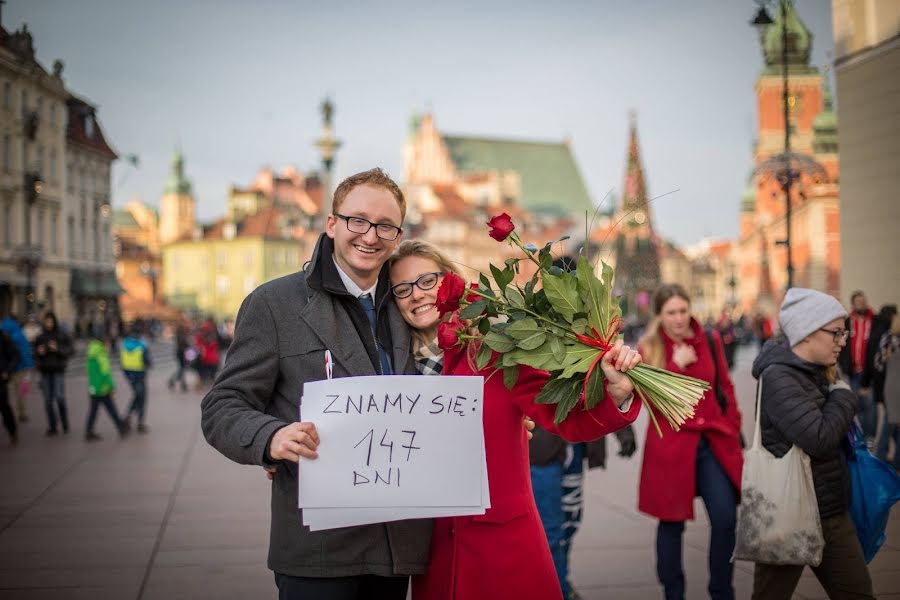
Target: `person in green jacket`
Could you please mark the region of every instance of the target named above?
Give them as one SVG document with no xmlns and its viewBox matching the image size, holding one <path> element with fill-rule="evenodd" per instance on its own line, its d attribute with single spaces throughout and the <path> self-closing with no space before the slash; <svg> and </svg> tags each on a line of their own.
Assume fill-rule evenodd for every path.
<svg viewBox="0 0 900 600">
<path fill-rule="evenodd" d="M 128 433 L 129 428 L 126 422 L 121 419 L 113 402 L 115 391 L 115 384 L 110 365 L 108 350 L 110 346 L 110 340 L 95 334 L 88 345 L 86 366 L 88 379 L 88 391 L 91 401 L 87 422 L 85 438 L 86 441 L 98 441 L 102 439 L 94 430 L 99 405 L 103 405 L 113 421 L 122 438 Z"/>
</svg>

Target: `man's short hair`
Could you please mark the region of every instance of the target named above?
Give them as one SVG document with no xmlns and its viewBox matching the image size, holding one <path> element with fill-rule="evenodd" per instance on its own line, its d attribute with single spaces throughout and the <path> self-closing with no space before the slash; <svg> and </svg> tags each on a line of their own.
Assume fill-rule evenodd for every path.
<svg viewBox="0 0 900 600">
<path fill-rule="evenodd" d="M 380 168 L 378 167 L 349 176 L 338 185 L 334 193 L 332 208 L 332 213 L 339 212 L 341 204 L 348 194 L 355 188 L 362 185 L 384 188 L 392 194 L 397 201 L 401 214 L 401 225 L 405 218 L 406 210 L 406 200 L 399 186 Z"/>
<path fill-rule="evenodd" d="M 855 301 L 858 297 L 864 297 L 865 293 L 861 290 L 855 290 L 851 295 L 850 300 L 851 298 L 851 303 Z"/>
</svg>

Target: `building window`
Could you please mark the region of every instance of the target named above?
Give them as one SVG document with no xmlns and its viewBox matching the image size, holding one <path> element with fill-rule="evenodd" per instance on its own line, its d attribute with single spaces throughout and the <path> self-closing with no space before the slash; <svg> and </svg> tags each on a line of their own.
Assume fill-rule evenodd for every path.
<svg viewBox="0 0 900 600">
<path fill-rule="evenodd" d="M 23 89 L 21 95 L 21 112 L 24 117 L 27 113 L 28 95 L 27 90 Z"/>
<path fill-rule="evenodd" d="M 45 150 L 43 146 L 38 146 L 37 155 L 37 169 L 38 173 L 43 173 L 44 169 L 44 164 Z"/>
<path fill-rule="evenodd" d="M 52 103 L 50 109 L 50 125 L 55 128 L 57 125 L 57 107 L 55 103 Z"/>
<path fill-rule="evenodd" d="M 38 211 L 37 230 L 36 234 L 37 244 L 39 248 L 43 249 L 45 241 L 45 212 L 43 208 Z"/>
<path fill-rule="evenodd" d="M 251 276 L 246 276 L 244 280 L 244 294 L 250 294 L 255 288 L 255 279 Z"/>
<path fill-rule="evenodd" d="M 253 266 L 253 252 L 249 250 L 245 252 L 245 266 L 249 268 Z"/>
<path fill-rule="evenodd" d="M 220 295 L 224 295 L 228 293 L 230 285 L 229 278 L 225 275 L 217 275 L 216 280 L 216 286 L 217 290 Z"/>
<path fill-rule="evenodd" d="M 110 233 L 110 228 L 109 223 L 104 223 L 103 228 L 103 248 L 104 246 L 103 258 L 108 258 L 109 256 L 108 247 L 109 249 Z"/>
<path fill-rule="evenodd" d="M 8 109 L 12 109 L 12 86 L 11 82 L 7 81 L 4 83 L 3 98 L 3 104 L 4 108 Z"/>
<path fill-rule="evenodd" d="M 3 168 L 5 172 L 10 172 L 12 168 L 11 143 L 10 135 L 5 135 L 3 139 Z"/>
<path fill-rule="evenodd" d="M 80 254 L 82 258 L 87 258 L 87 226 L 86 222 L 83 218 L 81 222 L 80 249 Z"/>
<path fill-rule="evenodd" d="M 7 249 L 12 247 L 12 223 L 13 219 L 12 214 L 12 205 L 8 201 L 4 206 L 3 233 L 4 231 L 4 245 Z"/>
<path fill-rule="evenodd" d="M 49 167 L 50 171 L 50 176 L 53 181 L 56 181 L 57 177 L 57 155 L 55 149 L 50 150 L 50 163 Z"/>
<path fill-rule="evenodd" d="M 227 265 L 227 252 L 220 250 L 217 254 L 217 264 L 218 268 L 225 268 Z"/>
<path fill-rule="evenodd" d="M 36 104 L 36 112 L 38 116 L 38 118 L 42 120 L 43 118 L 43 97 L 39 96 L 37 99 Z"/>
<path fill-rule="evenodd" d="M 68 217 L 67 230 L 67 253 L 69 258 L 74 257 L 75 253 L 75 220 L 73 216 Z"/>
<path fill-rule="evenodd" d="M 84 127 L 86 136 L 90 139 L 94 139 L 95 127 L 94 118 L 92 114 L 85 115 Z"/>
<path fill-rule="evenodd" d="M 51 215 L 51 230 L 50 234 L 51 250 L 52 254 L 56 255 L 58 252 L 58 214 L 55 210 Z"/>
</svg>

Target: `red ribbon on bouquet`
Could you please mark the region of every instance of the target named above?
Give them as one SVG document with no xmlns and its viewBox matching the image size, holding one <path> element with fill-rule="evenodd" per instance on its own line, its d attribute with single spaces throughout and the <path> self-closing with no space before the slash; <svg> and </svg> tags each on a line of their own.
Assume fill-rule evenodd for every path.
<svg viewBox="0 0 900 600">
<path fill-rule="evenodd" d="M 612 341 L 614 337 L 618 334 L 618 329 L 621 322 L 621 318 L 617 317 L 610 321 L 604 336 L 599 333 L 596 328 L 591 328 L 591 332 L 593 336 L 579 334 L 575 334 L 579 341 L 588 346 L 596 348 L 601 351 L 588 369 L 580 397 L 581 402 L 585 404 L 584 409 L 587 410 L 586 396 L 588 384 L 594 370 L 601 361 L 603 357 L 614 345 Z M 588 414 L 599 424 L 601 424 L 588 410 Z"/>
</svg>

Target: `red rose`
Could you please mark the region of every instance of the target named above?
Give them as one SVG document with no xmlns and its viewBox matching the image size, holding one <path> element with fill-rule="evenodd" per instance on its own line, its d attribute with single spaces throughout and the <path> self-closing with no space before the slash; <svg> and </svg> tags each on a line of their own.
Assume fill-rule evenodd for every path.
<svg viewBox="0 0 900 600">
<path fill-rule="evenodd" d="M 455 319 L 448 322 L 442 322 L 438 327 L 438 345 L 443 350 L 450 350 L 459 344 L 459 336 L 461 325 L 459 321 Z"/>
<path fill-rule="evenodd" d="M 514 231 L 515 227 L 509 215 L 505 212 L 497 216 L 492 217 L 487 224 L 490 228 L 489 236 L 497 241 L 502 242 Z"/>
<path fill-rule="evenodd" d="M 471 303 L 477 302 L 477 301 L 481 300 L 481 296 L 473 293 L 469 293 L 466 297 L 466 302 Z M 480 285 L 476 282 L 472 282 L 469 287 L 470 290 L 477 290 Z"/>
<path fill-rule="evenodd" d="M 454 273 L 450 272 L 445 275 L 437 293 L 436 302 L 436 306 L 441 316 L 449 312 L 452 312 L 458 309 L 460 301 L 466 289 L 466 283 L 462 278 Z"/>
</svg>

